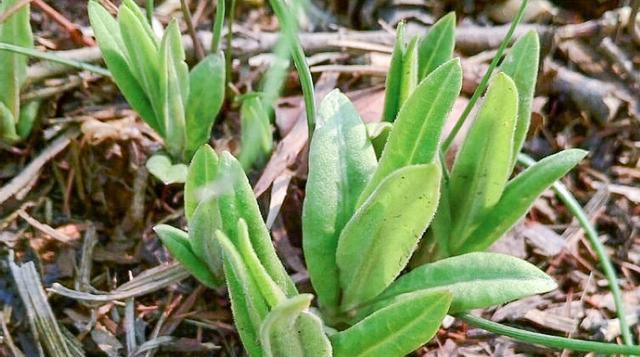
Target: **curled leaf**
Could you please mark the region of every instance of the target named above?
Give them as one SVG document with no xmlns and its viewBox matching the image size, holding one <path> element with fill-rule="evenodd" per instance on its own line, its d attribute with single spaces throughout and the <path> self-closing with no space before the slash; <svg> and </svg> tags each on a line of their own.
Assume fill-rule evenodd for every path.
<svg viewBox="0 0 640 357">
<path fill-rule="evenodd" d="M 223 252 L 224 271 L 231 302 L 232 311 L 234 318 L 234 322 L 244 346 L 246 350 L 251 357 L 263 357 L 264 353 L 260 341 L 260 327 L 268 313 L 268 306 L 265 300 L 235 246 L 223 232 L 219 231 L 216 234 L 216 238 Z"/>
<path fill-rule="evenodd" d="M 322 329 L 322 322 L 315 316 L 305 311 L 309 306 L 313 297 L 309 294 L 301 294 L 285 300 L 271 310 L 265 319 L 261 327 L 260 338 L 266 357 L 332 357 L 330 343 Z"/>
</svg>

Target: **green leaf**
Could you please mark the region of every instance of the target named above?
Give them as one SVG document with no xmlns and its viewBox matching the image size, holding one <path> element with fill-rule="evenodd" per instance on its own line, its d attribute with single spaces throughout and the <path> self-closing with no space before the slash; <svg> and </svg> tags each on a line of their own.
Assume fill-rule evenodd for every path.
<svg viewBox="0 0 640 357">
<path fill-rule="evenodd" d="M 376 158 L 380 158 L 384 148 L 388 140 L 389 135 L 393 127 L 392 123 L 386 122 L 375 122 L 371 123 L 366 123 L 367 133 L 376 154 Z"/>
<path fill-rule="evenodd" d="M 208 185 L 213 185 L 218 174 L 219 159 L 214 150 L 208 145 L 202 145 L 193 157 L 189 166 L 184 191 L 184 201 L 185 215 L 188 221 L 190 221 L 194 212 L 202 200 L 207 195 L 204 191 Z"/>
<path fill-rule="evenodd" d="M 195 211 L 189 224 L 189 240 L 191 248 L 194 253 L 200 260 L 206 264 L 212 274 L 221 282 L 224 278 L 221 252 L 214 233 L 222 228 L 222 224 L 216 199 L 208 199 L 200 203 Z"/>
<path fill-rule="evenodd" d="M 173 227 L 166 225 L 158 225 L 153 228 L 163 243 L 167 248 L 173 257 L 178 261 L 199 281 L 204 285 L 210 288 L 218 288 L 223 282 L 217 279 L 208 269 L 206 265 L 194 254 L 191 248 L 187 233 Z"/>
<path fill-rule="evenodd" d="M 21 108 L 20 115 L 16 127 L 16 132 L 20 139 L 26 139 L 29 135 L 33 129 L 34 125 L 38 119 L 40 111 L 42 104 L 42 100 L 35 100 L 23 103 Z"/>
<path fill-rule="evenodd" d="M 137 19 L 141 26 L 145 30 L 146 35 L 154 44 L 158 49 L 158 42 L 157 37 L 145 15 L 139 6 L 135 2 L 134 0 L 123 0 L 121 4 L 120 11 L 124 7 L 131 11 L 131 12 Z"/>
<path fill-rule="evenodd" d="M 12 115 L 14 127 L 20 115 L 20 92 L 26 79 L 27 63 L 27 57 L 23 55 L 7 51 L 0 51 L 0 103 L 3 103 Z M 0 42 L 28 48 L 33 48 L 33 37 L 30 24 L 30 5 L 27 3 L 0 24 Z M 0 3 L 0 13 L 4 14 L 15 5 L 19 4 L 19 0 L 5 0 Z M 0 134 L 0 136 L 5 136 L 4 129 Z M 2 120 L 7 120 L 8 116 L 4 115 Z"/>
<path fill-rule="evenodd" d="M 313 298 L 311 294 L 301 294 L 293 297 L 279 304 L 268 314 L 261 327 L 260 337 L 265 357 L 332 357 L 330 342 L 322 330 L 322 322 L 316 317 L 306 312 Z"/>
<path fill-rule="evenodd" d="M 111 73 L 116 84 L 130 105 L 142 118 L 149 125 L 162 136 L 164 136 L 165 130 L 160 120 L 155 114 L 151 100 L 146 93 L 133 74 L 126 57 L 126 48 L 120 34 L 120 29 L 116 20 L 99 4 L 95 1 L 90 1 L 88 6 L 90 22 L 103 57 L 108 68 Z"/>
<path fill-rule="evenodd" d="M 219 170 L 219 176 L 216 181 L 224 183 L 229 186 L 221 189 L 218 197 L 219 207 L 223 224 L 223 231 L 232 241 L 236 242 L 238 235 L 236 224 L 240 218 L 245 220 L 249 229 L 249 237 L 259 259 L 271 277 L 283 290 L 289 297 L 297 294 L 297 290 L 276 254 L 271 239 L 269 232 L 263 220 L 252 189 L 244 172 L 239 162 L 229 152 L 224 152 L 220 155 Z"/>
<path fill-rule="evenodd" d="M 268 313 L 268 306 L 255 283 L 235 246 L 224 233 L 217 231 L 216 237 L 223 252 L 224 270 L 230 297 L 235 326 L 239 334 L 244 347 L 251 357 L 264 357 L 263 350 L 260 344 L 259 333 L 261 325 Z"/>
<path fill-rule="evenodd" d="M 447 117 L 460 91 L 462 83 L 462 70 L 458 59 L 454 59 L 438 68 L 421 82 L 402 108 L 391 132 L 374 175 L 359 198 L 359 203 L 362 204 L 377 187 L 383 179 L 396 170 L 404 166 L 430 163 L 434 162 L 438 151 L 441 132 Z"/>
<path fill-rule="evenodd" d="M 186 110 L 187 149 L 190 156 L 194 152 L 202 145 L 208 142 L 215 119 L 221 108 L 224 100 L 225 92 L 225 68 L 224 55 L 220 52 L 215 54 L 211 54 L 207 56 L 192 69 L 189 75 L 189 93 Z"/>
<path fill-rule="evenodd" d="M 256 284 L 265 300 L 270 307 L 275 307 L 286 300 L 285 294 L 269 275 L 262 265 L 252 246 L 249 236 L 248 228 L 246 222 L 241 218 L 237 223 L 238 238 L 237 239 L 237 247 L 245 265 L 246 265 Z"/>
<path fill-rule="evenodd" d="M 0 139 L 7 142 L 12 143 L 18 141 L 19 137 L 16 132 L 15 120 L 12 113 L 6 105 L 2 102 L 0 102 Z"/>
<path fill-rule="evenodd" d="M 386 79 L 385 86 L 385 98 L 382 121 L 393 122 L 396 118 L 397 114 L 400 109 L 400 90 L 402 82 L 403 64 L 403 60 L 405 52 L 404 33 L 404 22 L 400 22 L 397 27 L 396 32 L 396 38 L 389 69 Z"/>
<path fill-rule="evenodd" d="M 452 295 L 450 313 L 457 313 L 501 304 L 528 296 L 544 293 L 554 289 L 558 286 L 550 277 L 533 265 L 521 259 L 502 254 L 484 253 L 472 253 L 444 259 L 439 261 L 421 266 L 405 274 L 388 287 L 377 299 L 373 307 L 364 310 L 374 311 L 378 308 L 383 308 L 404 294 L 420 291 L 429 291 L 448 290 Z"/>
<path fill-rule="evenodd" d="M 170 159 L 166 155 L 156 154 L 147 160 L 145 166 L 152 175 L 162 181 L 166 186 L 175 183 L 182 183 L 186 180 L 188 169 L 186 165 L 182 164 L 172 164 Z"/>
<path fill-rule="evenodd" d="M 159 85 L 157 89 L 160 97 L 159 105 L 161 105 L 164 116 L 164 126 L 166 129 L 165 138 L 165 146 L 173 158 L 179 160 L 188 160 L 185 149 L 187 144 L 185 116 L 185 104 L 188 88 L 188 70 L 184 60 L 184 51 L 181 50 L 181 38 L 176 20 L 173 20 L 167 28 L 161 44 L 160 50 L 161 58 L 159 70 Z M 176 45 L 178 41 L 180 45 Z"/>
<path fill-rule="evenodd" d="M 397 170 L 381 183 L 379 187 L 355 214 L 345 227 L 340 236 L 337 249 L 337 265 L 339 269 L 340 284 L 343 292 L 341 306 L 342 311 L 348 311 L 374 298 L 390 284 L 405 267 L 419 240 L 429 224 L 437 208 L 441 176 L 440 167 L 434 164 L 408 166 Z"/>
<path fill-rule="evenodd" d="M 540 47 L 538 35 L 536 31 L 532 30 L 517 40 L 504 60 L 500 67 L 503 72 L 512 78 L 518 91 L 518 114 L 514 137 L 514 141 L 512 155 L 512 168 L 515 164 L 517 155 L 520 151 L 524 143 L 529 128 L 531 113 L 531 107 L 535 89 L 538 70 L 538 66 L 540 54 Z"/>
<path fill-rule="evenodd" d="M 399 95 L 400 95 L 399 103 L 400 109 L 415 90 L 419 82 L 418 75 L 418 52 L 417 48 L 418 38 L 414 36 L 409 43 L 405 52 L 402 64 L 402 77 Z"/>
<path fill-rule="evenodd" d="M 514 131 L 516 123 L 518 103 L 517 90 L 513 81 L 503 73 L 498 73 L 489 88 L 485 98 L 471 127 L 458 153 L 452 170 L 450 182 L 450 202 L 453 221 L 450 238 L 450 251 L 457 251 L 462 247 L 469 234 L 480 222 L 499 200 L 511 171 L 511 157 Z"/>
<path fill-rule="evenodd" d="M 450 12 L 435 23 L 429 30 L 429 31 L 420 42 L 418 51 L 419 75 L 420 80 L 424 78 L 439 66 L 450 60 L 452 58 L 455 45 L 455 31 L 456 19 L 455 12 Z"/>
<path fill-rule="evenodd" d="M 425 236 L 421 241 L 416 251 L 412 257 L 410 263 L 410 267 L 414 268 L 423 264 L 445 258 L 451 255 L 448 249 L 451 225 L 451 215 L 449 197 L 449 182 L 443 177 L 441 184 L 439 204 L 435 215 Z"/>
<path fill-rule="evenodd" d="M 138 82 L 149 99 L 154 110 L 155 115 L 158 120 L 163 120 L 163 116 L 164 99 L 160 94 L 159 83 L 163 82 L 160 78 L 160 61 L 163 56 L 161 52 L 159 56 L 158 48 L 155 38 L 149 36 L 143 24 L 147 21 L 139 19 L 129 7 L 125 6 L 121 6 L 119 10 L 118 20 L 120 32 L 125 49 L 126 61 L 133 76 Z M 159 133 L 166 135 L 169 131 L 164 122 L 161 125 L 165 130 Z"/>
<path fill-rule="evenodd" d="M 330 337 L 335 357 L 402 357 L 412 352 L 430 340 L 436 333 L 449 308 L 451 297 L 450 293 L 443 291 L 421 291 L 410 294 L 406 294 L 392 304 L 384 307 L 348 329 L 331 336 Z"/>
<path fill-rule="evenodd" d="M 335 255 L 340 233 L 355 212 L 358 197 L 373 174 L 377 164 L 375 154 L 367 135 L 366 128 L 352 103 L 339 90 L 334 90 L 325 97 L 320 107 L 318 126 L 313 137 L 309 153 L 309 171 L 306 186 L 306 194 L 303 209 L 303 249 L 310 278 L 318 297 L 320 306 L 324 309 L 335 310 L 338 305 L 339 293 L 338 272 Z"/>
<path fill-rule="evenodd" d="M 273 146 L 273 141 L 272 130 L 270 120 L 260 97 L 257 93 L 251 93 L 243 99 L 241 107 L 241 150 L 238 158 L 245 170 L 249 170 L 256 165 L 261 165 L 266 162 L 271 153 Z"/>
<path fill-rule="evenodd" d="M 569 149 L 547 157 L 534 164 L 508 183 L 499 201 L 487 215 L 483 217 L 482 222 L 470 235 L 466 242 L 456 254 L 485 250 L 511 228 L 530 208 L 538 196 L 546 189 L 572 169 L 579 161 L 583 159 L 587 152 L 579 149 Z"/>
</svg>

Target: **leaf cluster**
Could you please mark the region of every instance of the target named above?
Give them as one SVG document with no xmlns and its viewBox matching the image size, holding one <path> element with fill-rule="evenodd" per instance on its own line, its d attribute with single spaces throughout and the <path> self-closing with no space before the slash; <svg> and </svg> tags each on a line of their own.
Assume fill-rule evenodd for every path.
<svg viewBox="0 0 640 357">
<path fill-rule="evenodd" d="M 189 71 L 185 58 L 185 53 L 177 20 L 173 19 L 160 39 L 147 21 L 144 14 L 132 0 L 124 0 L 119 9 L 117 19 L 114 19 L 108 11 L 95 1 L 89 2 L 89 18 L 105 62 L 121 92 L 134 110 L 163 138 L 166 149 L 171 157 L 178 162 L 188 162 L 196 150 L 208 141 L 212 126 L 224 100 L 225 84 L 225 73 L 224 56 L 221 51 L 210 53 Z"/>
<path fill-rule="evenodd" d="M 226 152 L 219 157 L 208 145 L 200 149 L 190 164 L 185 191 L 185 209 L 189 233 L 164 225 L 155 228 L 170 252 L 207 286 L 217 287 L 225 280 L 230 293 L 235 323 L 245 347 L 251 356 L 404 356 L 434 337 L 446 313 L 458 313 L 503 303 L 556 288 L 556 283 L 532 264 L 511 256 L 482 252 L 521 218 L 542 191 L 571 169 L 586 153 L 580 150 L 569 150 L 550 156 L 511 179 L 516 154 L 520 151 L 529 123 L 530 105 L 536 78 L 539 47 L 536 33 L 528 33 L 515 43 L 490 85 L 450 172 L 441 158 L 441 133 L 462 85 L 462 70 L 458 59 L 452 59 L 454 19 L 452 14 L 440 21 L 423 41 L 413 40 L 406 46 L 397 43 L 389 75 L 385 111 L 388 128 L 385 135 L 373 137 L 348 98 L 336 89 L 325 97 L 319 108 L 318 118 L 309 150 L 309 170 L 302 216 L 304 256 L 319 308 L 311 308 L 312 295 L 299 294 L 276 256 L 253 194 L 239 162 Z M 400 62 L 402 70 L 393 70 Z"/>
</svg>

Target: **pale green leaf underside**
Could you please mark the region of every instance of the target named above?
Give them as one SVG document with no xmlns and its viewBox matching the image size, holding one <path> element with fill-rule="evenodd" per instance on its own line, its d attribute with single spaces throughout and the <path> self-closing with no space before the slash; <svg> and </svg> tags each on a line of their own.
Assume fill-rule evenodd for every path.
<svg viewBox="0 0 640 357">
<path fill-rule="evenodd" d="M 352 103 L 339 90 L 334 90 L 326 96 L 320 106 L 319 116 L 323 121 L 314 134 L 309 154 L 309 172 L 306 187 L 306 194 L 303 209 L 303 248 L 308 271 L 322 308 L 334 309 L 338 306 L 339 293 L 338 272 L 336 264 L 336 250 L 340 233 L 354 213 L 358 198 L 364 187 L 371 177 L 377 165 L 375 154 L 367 136 L 366 128 Z"/>
</svg>

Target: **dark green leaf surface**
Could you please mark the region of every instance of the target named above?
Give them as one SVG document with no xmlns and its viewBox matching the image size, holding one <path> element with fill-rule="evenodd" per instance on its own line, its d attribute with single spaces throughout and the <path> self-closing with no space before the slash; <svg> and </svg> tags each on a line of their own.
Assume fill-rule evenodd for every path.
<svg viewBox="0 0 640 357">
<path fill-rule="evenodd" d="M 224 278 L 221 252 L 214 233 L 222 228 L 222 224 L 218 207 L 217 200 L 213 199 L 208 199 L 200 203 L 195 211 L 189 224 L 189 240 L 192 250 L 199 259 L 206 264 L 212 274 L 221 282 Z"/>
<path fill-rule="evenodd" d="M 163 124 L 155 114 L 151 100 L 147 95 L 132 72 L 126 56 L 126 48 L 120 34 L 120 29 L 116 20 L 99 4 L 95 1 L 90 1 L 88 6 L 90 23 L 106 64 L 113 77 L 118 87 L 134 110 L 156 131 L 163 137 L 165 132 Z"/>
<path fill-rule="evenodd" d="M 160 46 L 159 82 L 157 88 L 159 99 L 158 105 L 161 106 L 164 117 L 164 124 L 166 129 L 165 138 L 165 146 L 173 158 L 180 160 L 187 160 L 185 150 L 187 137 L 185 132 L 186 128 L 185 105 L 188 88 L 188 74 L 181 43 L 182 41 L 176 20 L 173 20 L 169 25 L 166 30 Z"/>
<path fill-rule="evenodd" d="M 0 106 L 0 140 L 5 140 L 11 143 L 19 140 L 24 135 L 18 135 L 16 127 L 21 116 L 20 103 L 20 93 L 26 79 L 27 63 L 27 56 L 7 51 L 0 51 Z M 30 6 L 28 2 L 12 14 L 0 24 L 0 42 L 28 48 L 33 48 L 33 37 L 30 22 Z M 9 10 L 20 2 L 16 0 L 5 0 L 0 3 L 0 13 L 4 15 Z"/>
<path fill-rule="evenodd" d="M 338 306 L 339 291 L 338 274 L 335 255 L 340 233 L 354 213 L 359 195 L 371 177 L 377 165 L 374 151 L 367 137 L 366 128 L 353 105 L 348 98 L 335 89 L 325 97 L 320 107 L 318 127 L 313 138 L 309 154 L 309 172 L 306 187 L 306 194 L 303 209 L 303 248 L 308 271 L 322 308 L 334 309 Z"/>
</svg>

